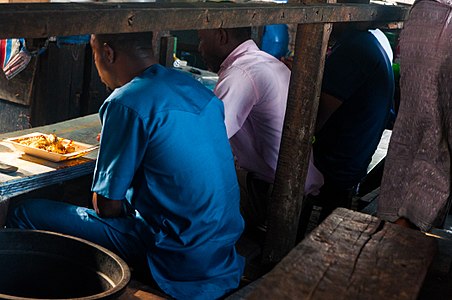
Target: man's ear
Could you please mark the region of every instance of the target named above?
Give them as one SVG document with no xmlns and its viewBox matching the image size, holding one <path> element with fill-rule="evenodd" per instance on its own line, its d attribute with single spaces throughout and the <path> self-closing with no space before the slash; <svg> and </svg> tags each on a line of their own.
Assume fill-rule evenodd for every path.
<svg viewBox="0 0 452 300">
<path fill-rule="evenodd" d="M 228 43 L 229 42 L 229 38 L 228 31 L 226 29 L 220 28 L 218 30 L 218 37 L 220 44 L 220 45 L 224 45 Z"/>
<path fill-rule="evenodd" d="M 112 63 L 115 61 L 115 53 L 114 49 L 110 47 L 111 46 L 106 43 L 104 43 L 103 46 L 103 53 L 105 58 L 107 62 Z"/>
</svg>

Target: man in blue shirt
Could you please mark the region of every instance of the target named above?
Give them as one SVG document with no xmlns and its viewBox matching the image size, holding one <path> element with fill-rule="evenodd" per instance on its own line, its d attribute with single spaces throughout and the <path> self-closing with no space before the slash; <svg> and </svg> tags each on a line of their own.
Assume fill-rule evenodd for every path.
<svg viewBox="0 0 452 300">
<path fill-rule="evenodd" d="M 212 299 L 220 297 L 238 286 L 243 270 L 243 258 L 236 253 L 235 244 L 243 230 L 244 224 L 239 211 L 239 192 L 233 158 L 225 130 L 223 103 L 199 83 L 185 74 L 159 66 L 152 53 L 152 34 L 137 33 L 116 35 L 92 35 L 91 40 L 95 63 L 102 81 L 114 91 L 100 108 L 100 117 L 103 125 L 100 140 L 100 147 L 92 186 L 94 210 L 46 200 L 26 201 L 11 212 L 8 221 L 10 227 L 29 228 L 56 231 L 90 240 L 116 252 L 132 266 L 138 268 L 147 265 L 154 280 L 162 290 L 174 298 L 183 299 Z"/>
</svg>

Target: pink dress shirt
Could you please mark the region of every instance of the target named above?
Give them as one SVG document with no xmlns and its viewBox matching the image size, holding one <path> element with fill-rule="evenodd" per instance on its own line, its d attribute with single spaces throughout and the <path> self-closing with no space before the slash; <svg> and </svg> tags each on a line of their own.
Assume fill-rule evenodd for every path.
<svg viewBox="0 0 452 300">
<path fill-rule="evenodd" d="M 274 181 L 275 173 L 279 151 L 287 99 L 290 76 L 290 70 L 281 62 L 272 56 L 260 50 L 253 40 L 247 40 L 232 51 L 222 64 L 218 73 L 219 79 L 213 92 L 224 102 L 225 114 L 225 122 L 230 143 L 238 164 L 242 168 L 255 174 L 257 178 L 270 183 Z"/>
</svg>

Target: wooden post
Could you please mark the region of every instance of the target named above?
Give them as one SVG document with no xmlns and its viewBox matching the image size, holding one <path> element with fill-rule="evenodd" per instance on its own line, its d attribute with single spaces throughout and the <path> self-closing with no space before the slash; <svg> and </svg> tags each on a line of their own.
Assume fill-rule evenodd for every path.
<svg viewBox="0 0 452 300">
<path fill-rule="evenodd" d="M 173 57 L 175 41 L 175 37 L 171 36 L 162 36 L 160 42 L 160 56 L 159 60 L 160 64 L 161 64 L 168 67 L 172 67 L 174 59 Z"/>
<path fill-rule="evenodd" d="M 251 28 L 253 29 L 252 30 L 251 37 L 256 44 L 261 48 L 262 44 L 262 40 L 264 28 L 264 26 L 255 26 Z"/>
<path fill-rule="evenodd" d="M 305 183 L 314 128 L 317 112 L 327 45 L 332 26 L 329 22 L 324 24 L 316 24 L 298 25 L 295 46 L 295 55 L 290 84 L 282 138 L 274 187 L 268 207 L 268 228 L 263 251 L 263 265 L 271 265 L 280 261 L 295 245 Z"/>
</svg>

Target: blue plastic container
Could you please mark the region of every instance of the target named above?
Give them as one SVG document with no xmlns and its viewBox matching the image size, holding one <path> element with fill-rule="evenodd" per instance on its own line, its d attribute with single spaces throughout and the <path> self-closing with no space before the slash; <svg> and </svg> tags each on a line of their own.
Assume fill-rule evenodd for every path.
<svg viewBox="0 0 452 300">
<path fill-rule="evenodd" d="M 275 24 L 273 25 L 267 25 L 264 27 L 264 31 L 262 39 L 261 49 L 279 59 L 287 54 L 288 50 L 288 44 L 289 40 L 288 27 L 286 24 Z"/>
</svg>

